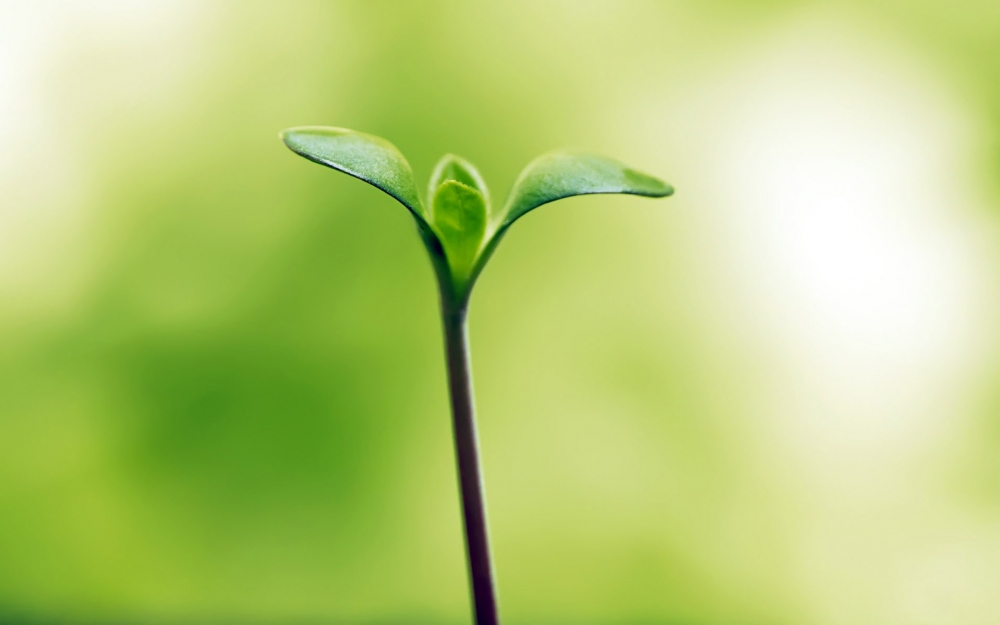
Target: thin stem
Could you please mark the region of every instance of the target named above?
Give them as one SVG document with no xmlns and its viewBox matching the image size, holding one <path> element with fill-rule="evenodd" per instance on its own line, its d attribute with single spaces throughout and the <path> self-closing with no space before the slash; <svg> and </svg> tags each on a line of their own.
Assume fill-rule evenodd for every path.
<svg viewBox="0 0 1000 625">
<path fill-rule="evenodd" d="M 476 625 L 499 625 L 499 618 L 489 544 L 483 482 L 479 460 L 466 321 L 467 304 L 451 307 L 443 297 L 442 308 L 455 444 L 462 503 L 471 588 L 473 597 Z"/>
</svg>

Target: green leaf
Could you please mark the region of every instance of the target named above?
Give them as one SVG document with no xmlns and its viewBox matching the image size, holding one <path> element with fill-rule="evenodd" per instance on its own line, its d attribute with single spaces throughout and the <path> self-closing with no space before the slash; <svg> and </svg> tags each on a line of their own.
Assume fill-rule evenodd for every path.
<svg viewBox="0 0 1000 625">
<path fill-rule="evenodd" d="M 474 165 L 461 157 L 451 154 L 446 154 L 438 162 L 431 176 L 428 197 L 433 198 L 439 186 L 448 180 L 454 180 L 479 191 L 485 200 L 488 210 L 490 203 L 490 197 L 488 189 L 482 177 Z"/>
<path fill-rule="evenodd" d="M 502 212 L 499 227 L 501 231 L 529 211 L 549 202 L 577 195 L 622 193 L 651 197 L 664 197 L 674 193 L 671 186 L 658 179 L 630 168 L 617 160 L 605 157 L 567 152 L 555 152 L 538 157 L 523 170 L 510 193 L 506 207 Z"/>
<path fill-rule="evenodd" d="M 396 147 L 382 138 L 342 128 L 324 127 L 297 127 L 282 131 L 281 138 L 289 148 L 308 159 L 354 176 L 380 189 L 404 204 L 417 219 L 419 233 L 427 248 L 441 287 L 442 296 L 449 306 L 464 306 L 474 283 L 510 225 L 522 215 L 543 204 L 575 195 L 606 193 L 621 193 L 662 198 L 673 193 L 672 187 L 655 178 L 632 169 L 611 158 L 564 152 L 543 155 L 528 165 L 518 178 L 503 210 L 495 215 L 491 214 L 489 191 L 480 174 L 471 163 L 455 155 L 446 155 L 437 164 L 430 179 L 429 204 L 425 209 L 419 197 L 410 165 Z"/>
<path fill-rule="evenodd" d="M 487 208 L 486 201 L 480 191 L 454 179 L 445 181 L 438 186 L 433 198 L 433 222 L 444 249 L 455 287 L 460 289 L 467 282 L 472 272 L 484 239 L 487 221 Z"/>
<path fill-rule="evenodd" d="M 280 133 L 280 137 L 291 150 L 308 159 L 358 178 L 378 188 L 396 199 L 409 209 L 421 223 L 427 223 L 410 165 L 398 149 L 391 143 L 379 137 L 342 128 L 313 126 L 286 129 Z"/>
</svg>

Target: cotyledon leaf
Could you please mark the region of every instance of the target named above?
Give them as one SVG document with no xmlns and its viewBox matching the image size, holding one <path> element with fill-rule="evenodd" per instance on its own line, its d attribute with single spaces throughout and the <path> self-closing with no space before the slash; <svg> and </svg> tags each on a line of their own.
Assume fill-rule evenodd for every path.
<svg viewBox="0 0 1000 625">
<path fill-rule="evenodd" d="M 569 152 L 554 152 L 537 157 L 523 170 L 510 193 L 506 206 L 500 215 L 499 230 L 503 230 L 530 210 L 547 203 L 572 196 L 592 194 L 630 194 L 651 197 L 664 197 L 673 194 L 673 188 L 659 179 L 637 171 L 614 159 L 593 155 Z"/>
<path fill-rule="evenodd" d="M 308 159 L 358 178 L 380 189 L 402 203 L 423 223 L 427 221 L 410 165 L 400 151 L 391 143 L 379 137 L 342 128 L 314 126 L 288 128 L 280 133 L 281 138 L 290 149 Z"/>
<path fill-rule="evenodd" d="M 433 198 L 433 216 L 434 226 L 442 243 L 455 285 L 460 287 L 465 284 L 470 276 L 478 256 L 486 230 L 487 218 L 487 207 L 483 195 L 476 189 L 456 180 L 446 180 L 438 186 Z"/>
<path fill-rule="evenodd" d="M 516 182 L 503 209 L 491 215 L 489 191 L 477 169 L 459 156 L 447 155 L 440 160 L 430 180 L 429 205 L 425 207 L 420 200 L 410 165 L 395 146 L 382 138 L 342 128 L 313 126 L 291 128 L 281 132 L 281 138 L 289 148 L 308 159 L 356 177 L 375 186 L 404 204 L 418 220 L 419 230 L 440 278 L 449 284 L 449 292 L 456 297 L 465 297 L 506 230 L 514 221 L 539 205 L 575 195 L 618 193 L 664 198 L 674 192 L 670 185 L 610 158 L 571 152 L 555 152 L 538 157 L 526 167 Z"/>
</svg>

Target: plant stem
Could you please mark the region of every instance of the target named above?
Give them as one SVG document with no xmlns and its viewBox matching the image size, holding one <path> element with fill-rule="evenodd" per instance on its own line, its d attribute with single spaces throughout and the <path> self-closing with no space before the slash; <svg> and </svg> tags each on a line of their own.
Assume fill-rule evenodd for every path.
<svg viewBox="0 0 1000 625">
<path fill-rule="evenodd" d="M 467 314 L 467 302 L 453 307 L 443 298 L 442 309 L 455 444 L 463 512 L 470 581 L 474 605 L 476 625 L 500 625 L 488 537 L 483 481 L 480 467 L 476 429 L 466 320 Z"/>
</svg>

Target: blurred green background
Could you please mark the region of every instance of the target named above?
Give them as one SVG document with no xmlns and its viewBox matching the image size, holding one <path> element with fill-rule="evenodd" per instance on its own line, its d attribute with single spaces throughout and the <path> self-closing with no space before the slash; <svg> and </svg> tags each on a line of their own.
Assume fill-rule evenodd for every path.
<svg viewBox="0 0 1000 625">
<path fill-rule="evenodd" d="M 606 153 L 672 182 L 679 193 L 662 203 L 624 196 L 579 198 L 546 207 L 519 223 L 501 246 L 472 298 L 471 329 L 484 459 L 502 610 L 509 624 L 996 625 L 1000 620 L 1000 9 L 996 1 L 893 0 L 696 2 L 0 2 L 0 621 L 27 618 L 65 622 L 346 622 L 469 623 L 469 610 L 433 274 L 406 210 L 373 188 L 295 157 L 276 138 L 285 126 L 339 125 L 387 137 L 407 155 L 421 181 L 445 151 L 476 162 L 499 199 L 534 155 L 561 146 Z"/>
</svg>

